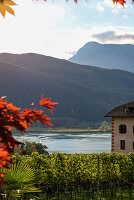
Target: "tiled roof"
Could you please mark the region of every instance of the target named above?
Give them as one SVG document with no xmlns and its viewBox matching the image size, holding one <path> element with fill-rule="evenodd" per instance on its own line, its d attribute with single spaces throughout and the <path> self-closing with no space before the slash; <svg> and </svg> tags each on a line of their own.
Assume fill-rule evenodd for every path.
<svg viewBox="0 0 134 200">
<path fill-rule="evenodd" d="M 105 117 L 134 117 L 134 101 L 127 103 L 122 105 L 115 108 L 105 115 Z"/>
</svg>

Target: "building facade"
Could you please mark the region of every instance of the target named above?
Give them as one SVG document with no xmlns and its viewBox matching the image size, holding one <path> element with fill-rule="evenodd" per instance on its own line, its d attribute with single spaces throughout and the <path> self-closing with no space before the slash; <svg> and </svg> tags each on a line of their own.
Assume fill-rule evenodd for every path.
<svg viewBox="0 0 134 200">
<path fill-rule="evenodd" d="M 128 103 L 117 107 L 105 115 L 105 117 L 112 117 L 111 128 L 111 152 L 127 153 L 134 153 L 134 101 L 129 103 Z"/>
</svg>

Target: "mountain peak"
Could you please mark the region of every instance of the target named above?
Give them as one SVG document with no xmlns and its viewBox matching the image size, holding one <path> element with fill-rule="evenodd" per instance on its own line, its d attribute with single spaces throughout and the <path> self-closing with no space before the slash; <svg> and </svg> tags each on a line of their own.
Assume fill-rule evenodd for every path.
<svg viewBox="0 0 134 200">
<path fill-rule="evenodd" d="M 101 45 L 101 44 L 95 41 L 89 41 L 91 42 L 87 42 L 86 45 Z"/>
<path fill-rule="evenodd" d="M 87 43 L 81 48 L 78 50 L 77 54 L 70 58 L 69 61 L 79 64 L 86 65 L 90 65 L 104 68 L 109 69 L 118 69 L 134 72 L 134 59 L 133 55 L 134 49 L 134 45 L 128 44 L 101 44 L 93 41 Z"/>
<path fill-rule="evenodd" d="M 100 46 L 101 44 L 97 42 L 93 41 L 89 42 L 88 42 L 81 48 L 80 49 L 88 47 L 89 48 L 96 48 Z"/>
</svg>

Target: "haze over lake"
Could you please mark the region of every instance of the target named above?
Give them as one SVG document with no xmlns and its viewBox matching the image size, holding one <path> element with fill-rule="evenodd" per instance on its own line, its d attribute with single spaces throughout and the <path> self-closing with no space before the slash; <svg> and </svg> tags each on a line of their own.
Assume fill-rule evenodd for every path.
<svg viewBox="0 0 134 200">
<path fill-rule="evenodd" d="M 90 132 L 84 133 L 58 133 L 46 133 L 41 131 L 37 131 L 35 132 L 30 132 L 20 136 L 16 135 L 15 134 L 15 138 L 21 140 L 19 141 L 23 141 L 25 139 L 29 141 L 37 142 L 41 142 L 40 141 L 48 147 L 47 151 L 50 153 L 56 152 L 65 153 L 103 153 L 101 152 L 110 153 L 111 151 L 111 134 L 109 133 L 88 133 Z"/>
</svg>

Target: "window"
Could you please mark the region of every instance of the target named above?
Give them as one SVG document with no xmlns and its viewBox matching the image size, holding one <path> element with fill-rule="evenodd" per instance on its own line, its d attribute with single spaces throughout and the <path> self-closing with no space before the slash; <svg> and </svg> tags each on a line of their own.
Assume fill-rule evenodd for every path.
<svg viewBox="0 0 134 200">
<path fill-rule="evenodd" d="M 134 141 L 133 143 L 133 150 L 134 148 Z"/>
<path fill-rule="evenodd" d="M 120 143 L 120 148 L 121 150 L 125 150 L 125 140 L 121 140 Z"/>
<path fill-rule="evenodd" d="M 134 107 L 124 107 L 123 112 L 126 116 L 128 114 L 134 112 Z"/>
<path fill-rule="evenodd" d="M 134 125 L 133 127 L 133 134 L 134 132 Z"/>
<path fill-rule="evenodd" d="M 129 112 L 129 108 L 125 108 L 124 110 L 124 114 L 127 115 Z"/>
<path fill-rule="evenodd" d="M 126 125 L 123 124 L 119 126 L 119 133 L 126 133 Z"/>
</svg>

